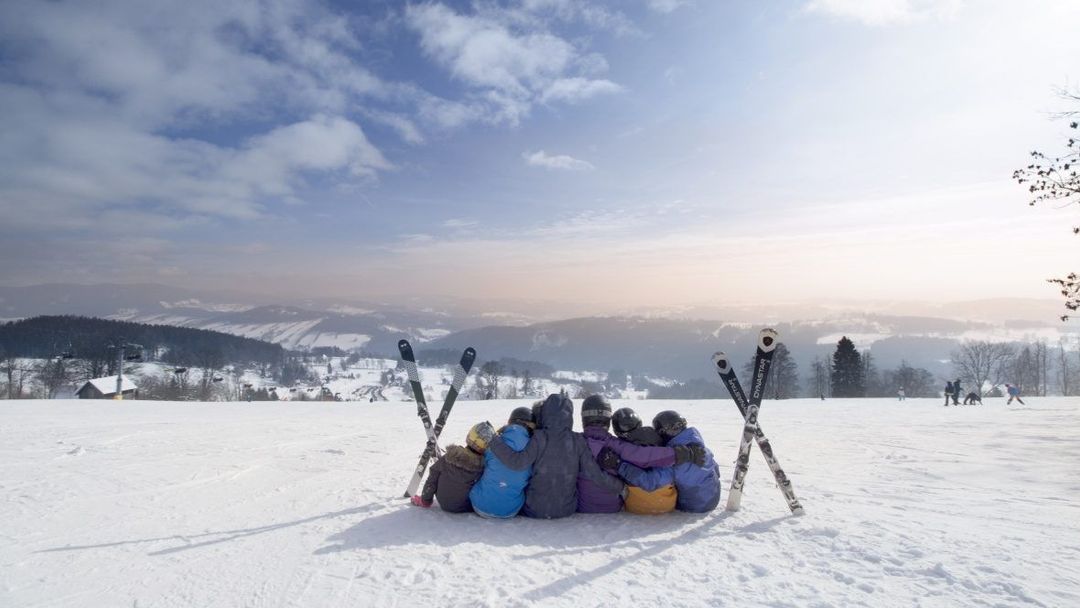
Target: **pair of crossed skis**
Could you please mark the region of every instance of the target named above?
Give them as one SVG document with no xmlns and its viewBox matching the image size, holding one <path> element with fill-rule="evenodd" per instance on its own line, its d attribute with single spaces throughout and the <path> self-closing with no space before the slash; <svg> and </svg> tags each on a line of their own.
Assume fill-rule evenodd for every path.
<svg viewBox="0 0 1080 608">
<path fill-rule="evenodd" d="M 459 393 L 476 358 L 476 351 L 471 347 L 465 349 L 459 363 L 455 368 L 452 383 L 436 421 L 432 424 L 424 395 L 414 354 L 410 343 L 403 339 L 398 342 L 399 353 L 405 365 L 418 410 L 417 413 L 423 424 L 428 440 L 407 489 L 403 495 L 407 498 L 416 494 L 428 464 L 433 456 L 441 456 L 442 451 L 438 444 L 438 439 Z"/>
<path fill-rule="evenodd" d="M 759 334 L 753 369 L 750 399 L 746 396 L 726 354 L 717 351 L 712 358 L 714 365 L 744 419 L 744 426 L 726 509 L 733 512 L 739 509 L 753 441 L 757 442 L 779 488 L 793 514 L 803 515 L 803 509 L 794 492 L 790 481 L 775 457 L 771 445 L 758 424 L 757 419 L 778 336 L 777 332 L 771 329 L 764 329 Z"/>
</svg>

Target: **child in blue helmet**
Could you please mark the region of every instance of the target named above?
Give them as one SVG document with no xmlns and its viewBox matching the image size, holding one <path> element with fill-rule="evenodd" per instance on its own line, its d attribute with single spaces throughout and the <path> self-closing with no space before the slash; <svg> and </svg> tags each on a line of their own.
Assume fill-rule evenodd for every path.
<svg viewBox="0 0 1080 608">
<path fill-rule="evenodd" d="M 525 502 L 525 492 L 532 474 L 532 466 L 521 470 L 515 470 L 508 467 L 497 457 L 493 450 L 486 450 L 484 457 L 484 469 L 480 478 L 470 491 L 469 496 L 474 511 L 480 516 L 494 518 L 511 518 L 517 515 Z M 536 425 L 532 409 L 524 406 L 515 409 L 511 414 L 507 424 L 497 433 L 514 452 L 520 452 L 528 446 L 532 432 Z"/>
</svg>

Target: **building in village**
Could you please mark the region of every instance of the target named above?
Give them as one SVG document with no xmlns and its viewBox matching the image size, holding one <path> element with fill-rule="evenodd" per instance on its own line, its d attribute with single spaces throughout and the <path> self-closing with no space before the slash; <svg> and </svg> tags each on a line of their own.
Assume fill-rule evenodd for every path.
<svg viewBox="0 0 1080 608">
<path fill-rule="evenodd" d="M 117 375 L 93 379 L 84 383 L 74 394 L 80 399 L 113 399 L 116 397 Z M 128 376 L 124 376 L 122 382 L 122 397 L 126 399 L 133 399 L 138 397 L 138 387 L 132 382 Z"/>
</svg>

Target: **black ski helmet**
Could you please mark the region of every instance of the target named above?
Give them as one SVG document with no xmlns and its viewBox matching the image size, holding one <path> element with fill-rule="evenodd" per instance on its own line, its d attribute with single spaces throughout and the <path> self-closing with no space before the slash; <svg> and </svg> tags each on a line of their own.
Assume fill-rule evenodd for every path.
<svg viewBox="0 0 1080 608">
<path fill-rule="evenodd" d="M 676 412 L 672 410 L 665 410 L 657 414 L 653 420 L 653 427 L 665 440 L 669 440 L 677 435 L 686 429 L 686 420 Z"/>
<path fill-rule="evenodd" d="M 627 434 L 624 439 L 640 446 L 663 446 L 665 443 L 664 439 L 650 426 L 640 426 Z"/>
<path fill-rule="evenodd" d="M 583 427 L 596 426 L 608 427 L 612 416 L 612 410 L 611 405 L 605 397 L 601 395 L 596 394 L 588 397 L 582 402 L 581 411 L 582 423 Z"/>
<path fill-rule="evenodd" d="M 616 435 L 622 436 L 634 430 L 642 425 L 642 421 L 638 414 L 631 408 L 626 407 L 615 410 L 611 417 L 612 428 Z"/>
<path fill-rule="evenodd" d="M 535 429 L 535 419 L 533 409 L 526 406 L 517 407 L 511 413 L 507 424 L 517 424 L 525 427 L 531 430 Z"/>
</svg>

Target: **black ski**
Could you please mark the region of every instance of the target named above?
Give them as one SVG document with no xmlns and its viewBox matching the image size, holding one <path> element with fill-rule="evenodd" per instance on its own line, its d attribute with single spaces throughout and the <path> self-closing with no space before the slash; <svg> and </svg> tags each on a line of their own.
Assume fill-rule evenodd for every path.
<svg viewBox="0 0 1080 608">
<path fill-rule="evenodd" d="M 432 424 L 429 411 L 425 400 L 413 351 L 407 340 L 400 340 L 399 351 L 405 364 L 418 409 L 418 414 L 423 424 L 428 440 L 404 496 L 409 497 L 416 493 L 428 464 L 433 456 L 439 455 L 441 451 L 437 442 L 442 430 L 476 356 L 476 352 L 472 347 L 465 349 L 459 363 L 454 372 L 454 377 L 446 398 L 434 425 Z"/>
<path fill-rule="evenodd" d="M 749 456 L 753 441 L 757 431 L 757 418 L 766 383 L 777 341 L 777 333 L 771 329 L 763 329 L 759 334 L 758 342 L 753 364 L 753 372 L 751 384 L 751 391 L 747 404 L 744 426 L 726 509 L 734 512 L 739 509 L 749 463 Z"/>
<path fill-rule="evenodd" d="M 795 494 L 790 480 L 787 476 L 774 454 L 770 443 L 758 424 L 755 431 L 754 437 L 773 475 L 776 482 L 793 514 L 799 515 L 803 514 L 803 509 Z M 722 381 L 730 393 L 744 420 L 746 419 L 749 403 L 729 359 L 724 353 L 718 352 L 713 355 L 713 362 Z"/>
</svg>

